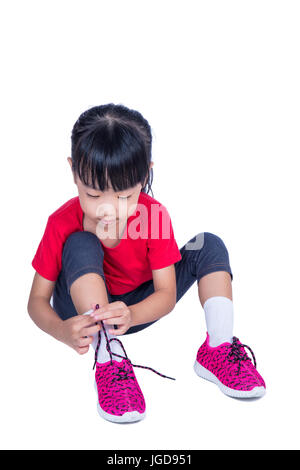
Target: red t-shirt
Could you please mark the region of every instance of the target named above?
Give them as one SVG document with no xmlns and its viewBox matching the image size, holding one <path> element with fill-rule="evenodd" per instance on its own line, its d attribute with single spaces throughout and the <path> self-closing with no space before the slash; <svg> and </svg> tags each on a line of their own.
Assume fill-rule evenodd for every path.
<svg viewBox="0 0 300 470">
<path fill-rule="evenodd" d="M 163 268 L 175 263 L 182 258 L 174 236 L 171 220 L 167 210 L 161 203 L 145 193 L 141 191 L 135 211 L 128 219 L 126 228 L 118 245 L 112 248 L 105 246 L 100 239 L 104 254 L 103 268 L 107 287 L 109 292 L 114 295 L 122 294 L 133 290 L 141 284 L 152 279 L 152 270 Z M 44 233 L 32 262 L 33 268 L 43 277 L 51 281 L 56 281 L 61 270 L 62 264 L 62 253 L 64 244 L 69 235 L 74 232 L 83 231 L 83 213 L 78 196 L 69 200 L 49 216 Z"/>
</svg>

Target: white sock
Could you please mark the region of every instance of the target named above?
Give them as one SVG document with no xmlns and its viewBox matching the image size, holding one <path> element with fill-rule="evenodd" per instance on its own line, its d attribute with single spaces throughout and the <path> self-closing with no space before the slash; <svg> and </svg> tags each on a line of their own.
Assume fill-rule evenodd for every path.
<svg viewBox="0 0 300 470">
<path fill-rule="evenodd" d="M 207 329 L 209 336 L 209 344 L 211 347 L 215 347 L 225 342 L 232 342 L 233 332 L 233 304 L 232 300 L 223 296 L 216 296 L 208 298 L 203 306 L 205 314 L 206 323 Z"/>
<path fill-rule="evenodd" d="M 101 340 L 100 345 L 97 356 L 97 362 L 104 363 L 110 361 L 110 355 L 106 347 L 107 341 L 103 329 L 100 330 Z M 109 344 L 111 352 L 123 356 L 125 355 L 123 350 L 120 344 L 116 341 L 111 341 Z M 105 325 L 106 332 L 108 340 L 112 338 L 117 338 L 117 335 L 111 335 L 108 331 L 109 329 L 113 329 L 113 325 Z M 92 345 L 95 351 L 97 346 L 98 340 L 98 332 L 93 337 Z M 112 355 L 112 359 L 121 362 L 122 358 Z M 88 315 L 93 312 L 93 308 L 83 314 L 84 315 Z"/>
</svg>

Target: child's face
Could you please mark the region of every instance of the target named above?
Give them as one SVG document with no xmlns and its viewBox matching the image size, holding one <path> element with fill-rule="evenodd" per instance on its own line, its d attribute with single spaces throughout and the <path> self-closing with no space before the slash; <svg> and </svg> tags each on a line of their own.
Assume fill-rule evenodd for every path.
<svg viewBox="0 0 300 470">
<path fill-rule="evenodd" d="M 142 186 L 140 183 L 134 187 L 120 192 L 115 192 L 110 185 L 109 189 L 103 192 L 100 191 L 87 186 L 72 172 L 75 184 L 77 185 L 80 203 L 82 209 L 85 216 L 91 223 L 96 225 L 99 224 L 104 227 L 111 228 L 124 222 L 135 212 Z M 68 161 L 71 167 L 72 162 L 69 156 Z M 105 221 L 112 221 L 112 223 L 106 225 Z"/>
</svg>

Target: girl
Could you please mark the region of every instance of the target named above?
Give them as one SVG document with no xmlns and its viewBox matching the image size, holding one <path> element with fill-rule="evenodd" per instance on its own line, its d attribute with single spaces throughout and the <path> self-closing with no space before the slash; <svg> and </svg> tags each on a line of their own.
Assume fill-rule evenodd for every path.
<svg viewBox="0 0 300 470">
<path fill-rule="evenodd" d="M 171 221 L 167 209 L 153 197 L 151 186 L 153 175 L 151 156 L 152 135 L 150 125 L 140 113 L 124 106 L 109 104 L 90 108 L 82 114 L 73 127 L 71 139 L 71 155 L 68 159 L 78 195 L 65 203 L 49 216 L 45 230 L 32 262 L 35 273 L 28 303 L 28 313 L 38 327 L 82 354 L 87 353 L 91 344 L 95 350 L 95 382 L 98 394 L 98 410 L 101 416 L 113 422 L 137 421 L 145 417 L 145 400 L 121 341 L 116 336 L 134 333 L 146 328 L 173 310 L 176 304 L 197 280 L 199 300 L 204 310 L 207 329 L 206 339 L 197 352 L 193 369 L 197 374 L 219 386 L 222 392 L 233 397 L 259 397 L 265 393 L 265 383 L 257 369 L 253 352 L 233 335 L 232 273 L 227 249 L 221 238 L 210 232 L 199 233 L 179 250 L 174 235 Z M 253 362 L 247 353 L 245 347 L 250 350 Z"/>
</svg>

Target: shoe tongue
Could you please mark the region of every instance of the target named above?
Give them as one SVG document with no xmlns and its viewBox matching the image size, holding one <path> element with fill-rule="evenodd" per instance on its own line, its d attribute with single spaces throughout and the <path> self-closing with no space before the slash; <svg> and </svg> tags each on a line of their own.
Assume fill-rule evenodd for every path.
<svg viewBox="0 0 300 470">
<path fill-rule="evenodd" d="M 123 367 L 123 368 L 125 367 L 127 363 L 126 359 L 121 359 L 123 360 L 119 361 L 113 359 L 112 361 L 110 360 L 102 363 L 97 361 L 96 366 L 97 364 L 97 367 L 105 366 L 118 367 L 118 368 Z"/>
<path fill-rule="evenodd" d="M 122 361 L 112 360 L 113 364 L 113 366 L 120 368 L 124 368 L 122 369 L 128 368 L 128 361 L 125 359 L 120 360 Z"/>
</svg>

